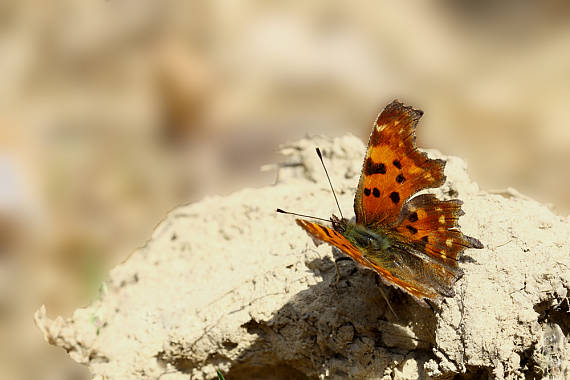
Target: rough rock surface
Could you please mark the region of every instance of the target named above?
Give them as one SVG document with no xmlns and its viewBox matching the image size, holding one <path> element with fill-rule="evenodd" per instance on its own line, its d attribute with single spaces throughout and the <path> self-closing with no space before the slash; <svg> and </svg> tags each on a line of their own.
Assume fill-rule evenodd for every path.
<svg viewBox="0 0 570 380">
<path fill-rule="evenodd" d="M 462 231 L 481 240 L 486 248 L 466 251 L 461 265 L 466 275 L 456 283 L 456 295 L 431 308 L 423 308 L 402 292 L 382 285 L 375 273 L 358 268 L 351 260 L 338 262 L 342 278 L 337 284 L 333 259 L 340 254 L 327 245 L 316 246 L 290 216 L 274 213 L 277 207 L 328 218 L 336 207 L 313 147 L 321 146 L 345 216 L 351 216 L 354 191 L 360 172 L 364 147 L 358 139 L 349 136 L 333 140 L 319 138 L 307 139 L 283 148 L 288 160 L 279 166 L 276 184 L 260 189 L 246 189 L 227 197 L 213 197 L 176 209 L 157 227 L 149 242 L 111 272 L 98 299 L 86 308 L 77 310 L 71 319 L 47 319 L 45 307 L 36 312 L 35 321 L 49 343 L 65 348 L 73 360 L 87 365 L 96 379 L 212 379 L 219 368 L 228 380 L 256 378 L 274 379 L 339 378 L 400 379 L 452 378 L 475 379 L 563 378 L 570 376 L 568 293 L 570 286 L 570 220 L 553 214 L 548 208 L 511 190 L 493 193 L 483 192 L 469 179 L 463 160 L 447 156 L 446 185 L 433 191 L 441 198 L 459 197 L 463 202 Z M 378 287 L 383 287 L 398 318 L 390 312 Z"/>
</svg>

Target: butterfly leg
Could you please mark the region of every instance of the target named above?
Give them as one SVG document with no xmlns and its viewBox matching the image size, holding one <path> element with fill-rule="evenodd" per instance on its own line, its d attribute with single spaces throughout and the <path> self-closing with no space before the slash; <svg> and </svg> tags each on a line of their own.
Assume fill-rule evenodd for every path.
<svg viewBox="0 0 570 380">
<path fill-rule="evenodd" d="M 391 305 L 390 301 L 389 301 L 387 296 L 383 289 L 383 285 L 384 286 L 381 282 L 379 277 L 377 276 L 375 276 L 377 288 L 378 288 L 382 296 L 386 302 L 393 315 L 395 316 L 396 320 L 398 320 L 399 319 L 397 315 Z"/>
<path fill-rule="evenodd" d="M 352 259 L 348 257 L 344 256 L 342 257 L 336 258 L 334 262 L 336 274 L 337 275 L 336 278 L 335 285 L 337 285 L 342 277 L 338 267 L 338 265 L 337 263 L 341 261 L 347 261 L 347 260 L 351 261 Z"/>
<path fill-rule="evenodd" d="M 429 299 L 425 299 L 425 301 L 427 304 L 431 309 L 434 314 L 436 313 L 436 311 L 434 307 Z"/>
<path fill-rule="evenodd" d="M 390 302 L 387 297 L 383 289 L 382 290 L 382 285 L 378 287 L 379 290 L 387 304 L 389 308 L 397 320 L 399 319 L 397 315 L 392 307 Z"/>
</svg>

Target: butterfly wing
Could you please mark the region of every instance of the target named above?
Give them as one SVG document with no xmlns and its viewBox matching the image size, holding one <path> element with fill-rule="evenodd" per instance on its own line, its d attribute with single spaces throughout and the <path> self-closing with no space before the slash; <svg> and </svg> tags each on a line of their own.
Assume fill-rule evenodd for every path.
<svg viewBox="0 0 570 380">
<path fill-rule="evenodd" d="M 362 265 L 369 266 L 359 249 L 352 244 L 348 239 L 332 228 L 316 223 L 300 219 L 296 219 L 297 224 L 307 231 L 311 235 L 315 238 L 330 244 L 336 247 L 352 258 L 355 261 Z"/>
<path fill-rule="evenodd" d="M 442 292 L 437 290 L 422 282 L 420 278 L 415 278 L 410 274 L 414 272 L 409 265 L 401 265 L 391 260 L 388 262 L 382 259 L 378 255 L 367 253 L 353 244 L 344 236 L 332 228 L 316 223 L 298 219 L 295 221 L 312 236 L 317 239 L 335 246 L 358 263 L 377 272 L 386 284 L 398 287 L 415 297 L 422 305 L 426 305 L 422 298 L 434 299 L 438 298 Z M 423 265 L 417 259 L 415 265 Z M 413 258 L 408 253 L 407 258 Z"/>
<path fill-rule="evenodd" d="M 358 263 L 377 272 L 385 283 L 398 287 L 415 297 L 420 303 L 425 305 L 424 299 L 433 299 L 453 295 L 453 284 L 463 274 L 457 263 L 460 253 L 466 248 L 482 248 L 482 244 L 476 239 L 463 235 L 459 230 L 457 220 L 462 213 L 460 200 L 441 201 L 432 195 L 421 195 L 409 200 L 414 194 L 423 189 L 441 186 L 445 181 L 443 160 L 432 160 L 417 149 L 415 142 L 415 128 L 423 112 L 394 101 L 386 107 L 377 119 L 371 135 L 354 203 L 357 225 L 363 225 L 387 243 L 387 249 L 360 247 L 357 239 L 349 238 L 333 228 L 302 220 L 297 220 L 298 224 L 314 237 L 338 248 Z"/>
<path fill-rule="evenodd" d="M 422 189 L 441 186 L 445 180 L 443 172 L 446 161 L 428 159 L 427 155 L 417 149 L 415 142 L 415 128 L 423 112 L 403 105 L 397 101 L 392 101 L 378 117 L 371 134 L 359 183 L 355 197 L 354 206 L 356 217 L 356 222 L 367 226 L 391 224 L 397 220 L 404 203 L 409 197 Z"/>
<path fill-rule="evenodd" d="M 437 263 L 442 265 L 450 273 L 458 271 L 458 259 L 463 250 L 467 248 L 482 248 L 483 246 L 479 240 L 465 235 L 459 230 L 458 220 L 460 216 L 464 214 L 461 208 L 462 202 L 458 200 L 441 201 L 432 194 L 422 194 L 408 201 L 403 208 L 394 229 L 406 239 L 428 255 Z"/>
</svg>

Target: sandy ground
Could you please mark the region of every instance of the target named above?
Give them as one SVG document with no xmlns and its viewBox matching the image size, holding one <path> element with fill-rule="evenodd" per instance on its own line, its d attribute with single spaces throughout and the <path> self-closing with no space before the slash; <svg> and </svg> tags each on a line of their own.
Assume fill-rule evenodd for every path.
<svg viewBox="0 0 570 380">
<path fill-rule="evenodd" d="M 450 378 L 455 374 L 463 374 L 465 379 L 569 378 L 570 372 L 568 293 L 570 286 L 570 221 L 554 214 L 546 207 L 510 189 L 492 194 L 481 190 L 469 177 L 463 160 L 430 151 L 430 155 L 447 159 L 447 183 L 435 193 L 442 198 L 458 197 L 463 200 L 466 214 L 460 221 L 464 233 L 479 238 L 486 248 L 466 251 L 461 266 L 466 275 L 456 284 L 456 297 L 443 300 L 434 310 L 423 308 L 401 291 L 382 285 L 374 272 L 357 268 L 353 262 L 339 262 L 342 279 L 337 285 L 333 259 L 341 254 L 325 244 L 318 246 L 289 217 L 274 212 L 277 207 L 327 218 L 335 209 L 335 204 L 313 147 L 321 146 L 345 216 L 352 216 L 352 202 L 364 151 L 363 143 L 352 135 L 332 140 L 315 137 L 284 146 L 285 161 L 278 166 L 275 185 L 263 188 L 245 189 L 226 197 L 212 197 L 173 210 L 156 229 L 147 244 L 110 272 L 98 299 L 86 308 L 76 310 L 72 318 L 48 319 L 45 307 L 36 312 L 35 321 L 48 343 L 64 348 L 72 359 L 87 366 L 95 379 L 214 379 L 216 368 L 225 373 L 227 379 L 336 378 L 398 379 Z M 383 287 L 398 317 L 390 313 L 378 287 Z"/>
</svg>

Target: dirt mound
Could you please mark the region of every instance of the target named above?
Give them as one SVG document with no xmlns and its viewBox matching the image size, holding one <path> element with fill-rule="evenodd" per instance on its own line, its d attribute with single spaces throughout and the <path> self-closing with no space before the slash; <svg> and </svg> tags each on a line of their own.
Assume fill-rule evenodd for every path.
<svg viewBox="0 0 570 380">
<path fill-rule="evenodd" d="M 96 379 L 189 379 L 214 378 L 217 368 L 230 380 L 256 378 L 384 378 L 388 379 L 449 378 L 458 373 L 465 378 L 530 378 L 570 376 L 568 293 L 570 286 L 570 221 L 553 214 L 548 208 L 511 190 L 494 193 L 483 192 L 469 179 L 464 161 L 430 151 L 431 156 L 447 159 L 447 183 L 435 192 L 439 198 L 462 198 L 465 213 L 460 222 L 465 234 L 479 238 L 486 248 L 466 251 L 461 266 L 466 275 L 455 284 L 456 297 L 446 299 L 433 310 L 419 306 L 412 298 L 392 288 L 384 288 L 399 318 L 392 315 L 377 286 L 382 286 L 375 273 L 357 268 L 353 262 L 338 262 L 343 279 L 337 284 L 334 261 L 339 254 L 326 244 L 317 247 L 290 217 L 275 213 L 277 207 L 328 218 L 336 207 L 313 147 L 318 146 L 322 149 L 345 216 L 350 211 L 365 148 L 360 140 L 350 136 L 332 140 L 320 138 L 306 139 L 283 148 L 287 161 L 278 165 L 276 185 L 258 189 L 245 189 L 227 197 L 213 197 L 173 210 L 155 231 L 145 246 L 132 254 L 128 260 L 111 271 L 98 299 L 86 308 L 77 310 L 71 319 L 48 319 L 44 307 L 35 314 L 36 322 L 48 342 L 66 349 L 73 360 L 87 365 Z"/>
</svg>

